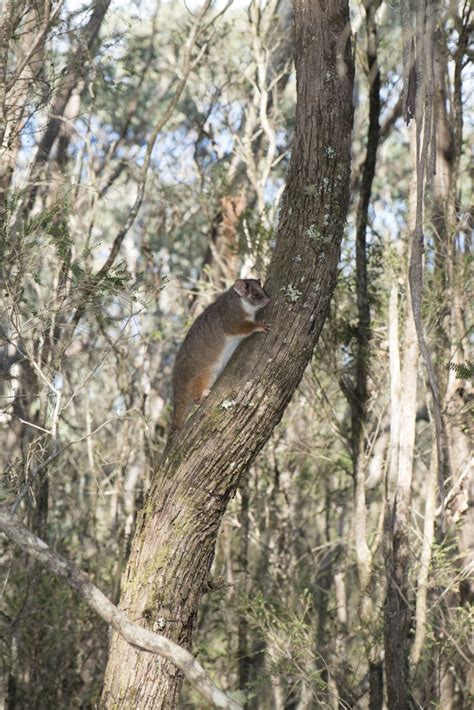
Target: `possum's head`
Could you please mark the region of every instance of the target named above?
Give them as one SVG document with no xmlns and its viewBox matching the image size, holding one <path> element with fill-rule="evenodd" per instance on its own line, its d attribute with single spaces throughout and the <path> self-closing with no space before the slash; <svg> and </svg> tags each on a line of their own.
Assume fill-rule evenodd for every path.
<svg viewBox="0 0 474 710">
<path fill-rule="evenodd" d="M 270 303 L 270 298 L 261 285 L 260 281 L 255 279 L 238 279 L 232 287 L 242 300 L 241 306 L 248 312 L 254 314 L 259 310 L 266 306 Z"/>
</svg>

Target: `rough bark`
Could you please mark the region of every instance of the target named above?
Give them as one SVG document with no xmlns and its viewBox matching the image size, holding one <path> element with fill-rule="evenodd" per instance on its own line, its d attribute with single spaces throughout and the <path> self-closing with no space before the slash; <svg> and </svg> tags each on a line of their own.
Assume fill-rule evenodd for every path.
<svg viewBox="0 0 474 710">
<path fill-rule="evenodd" d="M 383 707 L 384 698 L 383 687 L 383 665 L 381 661 L 377 661 L 369 664 L 369 684 L 370 688 L 369 693 L 369 710 L 381 710 Z"/>
<path fill-rule="evenodd" d="M 353 113 L 352 104 L 353 65 L 347 0 L 338 0 L 322 5 L 305 0 L 296 0 L 295 5 L 295 45 L 297 80 L 296 133 L 275 249 L 266 286 L 274 301 L 268 316 L 273 326 L 269 336 L 252 338 L 239 351 L 203 405 L 188 422 L 153 481 L 145 506 L 140 515 L 123 584 L 121 606 L 133 619 L 152 627 L 160 620 L 169 638 L 189 648 L 198 606 L 206 588 L 218 530 L 227 502 L 281 417 L 307 365 L 324 322 L 335 283 L 341 241 L 347 209 L 350 168 L 350 139 Z M 102 699 L 102 707 L 170 708 L 176 705 L 182 677 L 171 665 L 131 649 L 115 635 L 111 648 Z"/>
</svg>

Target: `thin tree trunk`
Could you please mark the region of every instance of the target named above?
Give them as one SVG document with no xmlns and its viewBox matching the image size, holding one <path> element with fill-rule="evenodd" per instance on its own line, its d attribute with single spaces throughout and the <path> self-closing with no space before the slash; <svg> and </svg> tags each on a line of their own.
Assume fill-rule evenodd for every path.
<svg viewBox="0 0 474 710">
<path fill-rule="evenodd" d="M 417 374 L 419 354 L 418 343 L 408 284 L 407 285 L 403 364 L 400 372 L 400 357 L 398 351 L 398 324 L 397 291 L 395 286 L 391 293 L 389 336 L 391 384 L 391 422 L 390 462 L 387 491 L 387 511 L 384 534 L 384 548 L 387 588 L 384 609 L 385 676 L 386 680 L 388 705 L 390 710 L 407 710 L 410 706 L 409 644 L 411 621 L 409 574 L 411 555 L 409 535 L 416 418 Z M 416 205 L 412 188 L 410 204 L 410 224 L 414 224 Z M 413 162 L 415 157 L 415 136 L 412 128 L 412 150 Z"/>
<path fill-rule="evenodd" d="M 121 605 L 136 620 L 152 627 L 159 622 L 170 638 L 189 648 L 200 598 L 207 587 L 217 533 L 227 502 L 281 417 L 304 372 L 325 319 L 335 283 L 341 240 L 348 204 L 353 71 L 348 4 L 346 0 L 336 0 L 323 6 L 306 0 L 296 0 L 295 5 L 295 36 L 297 79 L 297 127 L 276 245 L 270 267 L 267 287 L 274 300 L 269 317 L 273 325 L 270 335 L 245 343 L 202 406 L 186 425 L 162 467 L 157 471 L 139 520 L 123 585 Z M 170 665 L 129 648 L 115 635 L 111 648 L 102 698 L 102 707 L 175 708 L 181 684 L 181 675 Z"/>
<path fill-rule="evenodd" d="M 387 590 L 384 608 L 384 633 L 385 663 L 388 703 L 389 710 L 407 710 L 410 706 L 409 640 L 411 624 L 410 590 L 408 577 L 411 557 L 409 538 L 411 491 L 414 452 L 417 384 L 418 344 L 410 302 L 407 302 L 405 329 L 403 366 L 401 374 L 399 435 L 396 443 L 397 449 L 398 466 L 394 497 L 389 501 L 385 540 L 385 560 L 387 580 Z"/>
<path fill-rule="evenodd" d="M 435 57 L 435 114 L 437 139 L 436 174 L 433 180 L 433 219 L 436 228 L 437 248 L 441 258 L 436 261 L 438 280 L 444 303 L 448 292 L 448 310 L 441 314 L 439 360 L 443 365 L 448 361 L 456 363 L 470 361 L 469 340 L 463 336 L 469 331 L 464 319 L 465 305 L 464 262 L 469 256 L 457 242 L 457 231 L 456 200 L 460 158 L 462 153 L 462 93 L 460 69 L 466 50 L 467 26 L 462 26 L 455 58 L 454 88 L 453 99 L 453 121 L 451 125 L 447 111 L 447 93 L 446 82 L 448 78 L 447 51 L 440 34 L 437 38 Z M 473 503 L 474 491 L 470 490 L 467 472 L 471 448 L 469 437 L 469 425 L 464 394 L 465 383 L 450 369 L 447 376 L 443 405 L 446 415 L 449 458 L 453 480 L 452 486 L 457 492 L 454 498 L 454 519 L 463 518 L 458 530 L 459 547 L 465 566 L 474 561 L 474 510 Z M 463 592 L 466 602 L 474 602 L 474 583 L 472 577 L 464 582 Z"/>
<path fill-rule="evenodd" d="M 238 278 L 237 267 L 239 244 L 239 235 L 238 230 L 240 217 L 246 206 L 246 198 L 243 191 L 235 198 L 227 196 L 221 198 L 221 209 L 214 219 L 211 226 L 208 246 L 201 269 L 201 281 L 211 281 L 221 289 L 228 288 L 230 284 Z M 198 293 L 195 293 L 191 302 L 192 313 L 199 302 Z"/>
<path fill-rule="evenodd" d="M 375 14 L 380 4 L 379 0 L 375 0 L 367 5 L 367 49 L 369 89 L 369 121 L 366 156 L 363 168 L 361 189 L 357 215 L 356 242 L 356 283 L 358 318 L 357 336 L 356 379 L 352 408 L 352 429 L 353 469 L 355 492 L 354 534 L 357 565 L 361 591 L 363 593 L 369 581 L 371 572 L 371 554 L 367 543 L 365 481 L 366 468 L 365 445 L 365 428 L 367 417 L 369 344 L 371 336 L 370 309 L 367 276 L 367 241 L 368 213 L 372 192 L 372 185 L 375 173 L 377 150 L 379 140 L 380 94 L 380 74 L 377 63 L 377 31 Z"/>
<path fill-rule="evenodd" d="M 435 447 L 433 447 L 429 472 L 425 486 L 425 496 L 424 523 L 422 533 L 423 539 L 417 582 L 416 603 L 415 634 L 411 654 L 411 661 L 415 669 L 420 661 L 425 641 L 427 626 L 427 610 L 428 576 L 431 559 L 432 547 L 434 539 L 434 531 L 436 500 L 437 460 Z"/>
<path fill-rule="evenodd" d="M 249 584 L 248 579 L 249 572 L 248 567 L 249 540 L 250 526 L 249 505 L 250 501 L 248 480 L 244 479 L 240 489 L 241 493 L 240 528 L 239 553 L 239 569 L 241 577 L 240 588 L 245 595 L 248 591 Z M 238 665 L 239 687 L 240 691 L 245 691 L 249 683 L 252 664 L 252 659 L 249 654 L 249 625 L 245 615 L 241 612 L 239 615 L 238 626 Z M 249 703 L 245 700 L 244 705 L 245 710 L 249 710 Z"/>
<path fill-rule="evenodd" d="M 466 304 L 464 276 L 465 264 L 469 255 L 458 238 L 457 205 L 456 206 L 460 162 L 463 141 L 462 128 L 462 96 L 461 69 L 467 49 L 471 10 L 466 3 L 461 16 L 455 19 L 459 33 L 458 45 L 454 55 L 454 75 L 451 113 L 447 111 L 449 75 L 445 35 L 439 30 L 436 38 L 434 71 L 435 87 L 435 127 L 437 139 L 436 173 L 433 179 L 433 218 L 436 239 L 435 280 L 441 305 L 438 320 L 437 359 L 440 364 L 437 375 L 440 382 L 445 374 L 444 365 L 447 361 L 461 363 L 470 360 L 469 341 L 464 335 L 469 331 L 464 319 Z M 446 516 L 456 527 L 461 566 L 466 570 L 474 564 L 474 478 L 469 475 L 470 457 L 472 448 L 469 433 L 468 408 L 464 396 L 465 384 L 449 369 L 443 395 L 443 411 L 446 423 L 446 435 L 451 477 L 450 505 Z M 457 684 L 460 697 L 465 699 L 474 694 L 474 672 L 472 664 L 461 660 L 453 673 L 452 659 L 442 655 L 439 660 L 440 676 L 439 691 L 435 688 L 435 697 L 446 709 L 456 706 L 455 674 L 463 680 Z M 468 605 L 474 601 L 474 581 L 472 575 L 464 574 L 459 589 L 452 589 L 446 597 L 449 606 Z"/>
</svg>

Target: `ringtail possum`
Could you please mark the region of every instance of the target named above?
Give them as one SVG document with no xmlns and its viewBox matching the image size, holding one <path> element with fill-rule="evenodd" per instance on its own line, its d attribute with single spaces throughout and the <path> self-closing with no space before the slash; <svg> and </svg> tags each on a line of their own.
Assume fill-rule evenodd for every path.
<svg viewBox="0 0 474 710">
<path fill-rule="evenodd" d="M 200 404 L 208 395 L 212 386 L 219 376 L 242 340 L 255 332 L 268 332 L 270 325 L 266 322 L 259 322 L 255 320 L 257 312 L 269 304 L 271 300 L 257 279 L 238 279 L 231 288 L 221 295 L 215 302 L 208 306 L 195 321 L 188 332 L 177 354 L 172 377 L 173 399 L 173 412 L 170 433 L 170 437 L 183 426 L 186 418 L 193 404 Z"/>
</svg>

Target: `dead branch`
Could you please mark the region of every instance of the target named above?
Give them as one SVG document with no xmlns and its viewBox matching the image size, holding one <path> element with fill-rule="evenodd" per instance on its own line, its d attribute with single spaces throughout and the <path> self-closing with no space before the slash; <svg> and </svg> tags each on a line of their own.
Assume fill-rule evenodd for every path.
<svg viewBox="0 0 474 710">
<path fill-rule="evenodd" d="M 33 534 L 10 514 L 0 509 L 0 528 L 9 539 L 67 585 L 84 601 L 108 624 L 116 631 L 131 645 L 141 650 L 160 655 L 173 663 L 204 698 L 217 707 L 232 710 L 242 710 L 242 706 L 213 684 L 206 672 L 192 654 L 163 636 L 146 629 L 130 621 L 126 614 L 118 609 L 89 579 L 87 575 L 74 565 L 49 548 L 45 542 Z"/>
</svg>

